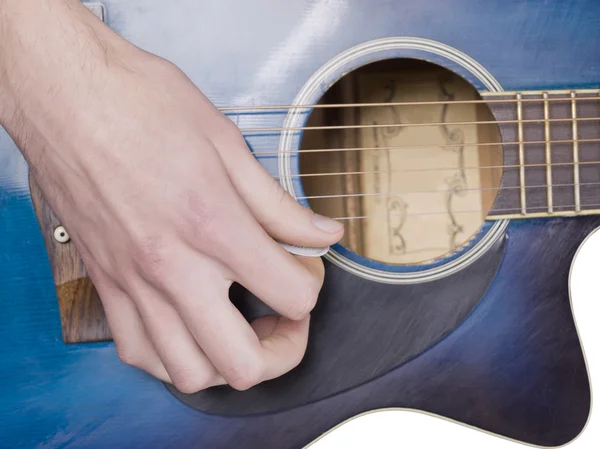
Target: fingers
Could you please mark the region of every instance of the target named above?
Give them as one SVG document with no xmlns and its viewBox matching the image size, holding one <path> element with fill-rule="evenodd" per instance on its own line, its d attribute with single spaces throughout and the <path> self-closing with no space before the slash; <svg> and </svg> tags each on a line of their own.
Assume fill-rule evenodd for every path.
<svg viewBox="0 0 600 449">
<path fill-rule="evenodd" d="M 223 278 L 222 268 L 208 258 L 200 258 L 192 264 L 193 251 L 185 252 L 172 264 L 173 272 L 164 272 L 168 279 L 172 273 L 180 273 L 176 283 L 168 284 L 165 292 L 141 281 L 130 285 L 130 290 L 137 292 L 135 304 L 122 290 L 103 287 L 105 309 L 121 359 L 126 363 L 144 370 L 164 381 L 171 382 L 183 393 L 192 393 L 216 385 L 227 383 L 237 390 L 245 390 L 257 384 L 283 375 L 298 365 L 302 359 L 307 346 L 309 317 L 296 321 L 281 317 L 263 317 L 249 324 L 228 299 L 230 282 Z M 318 259 L 300 258 L 298 262 L 319 275 Z M 184 264 L 197 268 L 192 270 L 182 270 Z"/>
<path fill-rule="evenodd" d="M 259 163 L 247 147 L 238 129 L 227 126 L 225 130 L 216 133 L 213 141 L 222 159 L 231 180 L 240 195 L 250 208 L 253 214 L 269 235 L 280 242 L 313 247 L 320 247 L 329 246 L 339 241 L 343 234 L 343 224 L 338 221 L 316 214 L 293 199 L 267 171 Z"/>
<path fill-rule="evenodd" d="M 264 380 L 270 380 L 280 376 L 288 372 L 297 366 L 301 361 L 305 353 L 307 347 L 310 317 L 297 321 L 290 320 L 284 317 L 266 316 L 253 321 L 252 327 L 260 338 L 264 356 L 265 370 L 263 374 Z"/>
<path fill-rule="evenodd" d="M 206 280 L 197 284 L 196 288 L 182 290 L 177 296 L 177 307 L 180 315 L 197 342 L 227 383 L 238 390 L 244 390 L 262 381 L 263 377 L 263 368 L 261 360 L 261 350 L 258 338 L 244 318 L 228 299 L 226 290 L 219 292 L 212 288 L 210 280 Z"/>
<path fill-rule="evenodd" d="M 169 265 L 167 277 L 178 272 L 177 282 L 165 285 L 164 296 L 169 298 L 197 343 L 226 382 L 235 389 L 244 390 L 263 381 L 285 373 L 297 365 L 303 354 L 308 333 L 307 319 L 300 320 L 297 325 L 291 324 L 282 328 L 281 335 L 290 337 L 295 346 L 287 351 L 273 352 L 273 348 L 281 346 L 268 343 L 264 348 L 255 331 L 229 299 L 228 295 L 231 282 L 224 279 L 222 268 L 213 261 L 190 250 L 181 252 Z M 259 329 L 261 337 L 267 337 L 275 331 L 275 326 L 268 328 Z"/>
<path fill-rule="evenodd" d="M 227 383 L 236 390 L 245 390 L 261 382 L 281 376 L 296 367 L 303 357 L 307 345 L 309 317 L 296 321 L 281 317 L 266 317 L 255 320 L 251 327 L 241 314 L 223 293 L 213 292 L 209 295 L 210 289 L 204 289 L 196 295 L 189 295 L 195 289 L 188 289 L 186 301 L 179 301 L 177 307 L 184 322 L 202 349 Z M 179 296 L 180 300 L 186 294 L 182 291 Z"/>
<path fill-rule="evenodd" d="M 193 393 L 225 382 L 191 334 L 173 306 L 163 299 L 152 287 L 144 288 L 144 299 L 136 302 L 149 336 L 155 347 L 174 386 L 184 393 Z"/>
<path fill-rule="evenodd" d="M 120 360 L 124 363 L 143 370 L 163 381 L 171 383 L 171 379 L 157 353 L 149 339 L 137 309 L 129 297 L 118 288 L 103 287 L 98 281 L 94 283 L 99 292 L 107 319 Z"/>
<path fill-rule="evenodd" d="M 235 185 L 211 184 L 228 207 L 217 206 L 195 192 L 186 192 L 187 212 L 192 214 L 175 217 L 178 224 L 187 223 L 192 232 L 185 234 L 181 242 L 135 242 L 134 253 L 140 256 L 141 275 L 147 280 L 127 290 L 136 292 L 129 302 L 130 306 L 138 309 L 138 319 L 151 342 L 152 356 L 145 357 L 145 369 L 163 379 L 169 379 L 181 392 L 190 393 L 226 382 L 236 389 L 242 390 L 290 371 L 302 360 L 308 340 L 309 314 L 316 302 L 323 280 L 323 266 L 320 259 L 294 258 L 272 239 L 304 246 L 326 246 L 338 241 L 343 232 L 341 225 L 314 214 L 298 204 L 282 190 L 245 149 L 237 158 L 223 158 L 227 173 Z M 262 318 L 249 325 L 227 297 L 229 280 L 238 281 L 283 316 Z M 187 255 L 179 254 L 180 243 L 192 243 Z M 208 261 L 224 270 L 210 269 Z"/>
<path fill-rule="evenodd" d="M 231 280 L 235 280 L 251 291 L 274 310 L 288 318 L 300 320 L 306 317 L 314 307 L 322 281 L 273 240 L 252 214 L 251 210 L 231 184 L 215 178 L 212 183 L 203 184 L 203 190 L 189 190 L 183 193 L 182 201 L 186 206 L 180 216 L 174 217 L 176 226 L 183 226 L 182 235 L 186 243 L 192 246 L 198 255 L 203 254 L 225 265 L 233 274 Z M 161 284 L 165 276 L 162 270 L 167 264 L 164 260 L 167 256 L 172 264 L 177 257 L 170 256 L 174 242 L 167 243 L 162 237 L 155 237 L 153 241 L 140 241 L 133 248 L 142 271 Z M 211 196 L 207 201 L 205 191 L 208 187 L 218 194 L 218 202 Z M 179 273 L 173 272 L 172 277 L 177 278 Z M 221 169 L 216 165 L 215 173 Z M 224 177 L 229 180 L 227 174 L 223 173 Z M 215 152 L 215 157 L 221 162 Z M 181 269 L 187 270 L 189 266 Z"/>
<path fill-rule="evenodd" d="M 203 220 L 196 220 L 192 217 L 186 220 L 191 230 L 186 230 L 188 244 L 195 250 L 196 258 L 204 254 L 227 267 L 231 272 L 231 279 L 240 283 L 279 313 L 291 319 L 302 319 L 306 317 L 315 304 L 322 282 L 309 268 L 298 261 L 271 238 L 254 218 L 245 204 L 233 189 L 227 197 L 227 207 L 214 207 L 200 211 Z M 162 283 L 165 277 L 164 268 L 175 264 L 180 265 L 177 261 L 181 256 L 172 256 L 170 248 L 162 248 L 155 242 L 139 244 L 140 259 L 143 272 Z M 172 269 L 170 278 L 178 278 L 181 271 L 189 271 L 189 267 L 195 265 L 187 265 L 178 270 Z M 191 205 L 190 210 L 201 209 Z"/>
<path fill-rule="evenodd" d="M 200 199 L 196 200 L 197 193 L 188 193 L 187 203 L 192 214 L 191 218 L 187 219 L 188 226 L 192 226 L 194 231 L 187 233 L 193 237 L 187 241 L 201 254 L 206 254 L 223 263 L 233 272 L 235 280 L 244 286 L 277 312 L 290 319 L 301 320 L 307 316 L 315 305 L 323 279 L 313 271 L 314 265 L 302 264 L 275 242 L 253 215 L 251 210 L 232 186 L 213 186 L 220 189 L 221 198 L 226 198 L 227 207 L 207 207 Z M 286 243 L 299 244 L 303 243 L 292 238 L 288 238 Z M 147 258 L 154 264 L 155 255 L 149 254 Z M 304 243 L 319 244 L 324 242 L 316 240 Z M 313 213 L 295 205 L 308 214 Z M 194 215 L 201 216 L 197 220 Z"/>
<path fill-rule="evenodd" d="M 292 320 L 302 320 L 307 317 L 315 305 L 323 282 L 323 264 L 319 258 L 296 258 L 290 254 L 269 238 L 254 239 L 249 232 L 244 241 L 239 243 L 237 257 L 226 260 L 233 273 L 233 279 L 242 285 L 278 313 Z"/>
</svg>

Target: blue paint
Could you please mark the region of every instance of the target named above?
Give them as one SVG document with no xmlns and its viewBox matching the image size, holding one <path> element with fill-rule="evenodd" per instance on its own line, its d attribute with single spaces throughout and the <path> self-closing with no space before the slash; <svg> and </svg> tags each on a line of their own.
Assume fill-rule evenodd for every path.
<svg viewBox="0 0 600 449">
<path fill-rule="evenodd" d="M 505 261 L 478 310 L 448 338 L 406 365 L 364 385 L 319 402 L 275 414 L 248 418 L 225 418 L 196 412 L 177 401 L 160 382 L 119 362 L 112 343 L 67 346 L 62 343 L 56 297 L 44 246 L 29 198 L 25 163 L 6 134 L 0 134 L 0 447 L 184 447 L 217 448 L 244 441 L 247 448 L 282 447 L 299 448 L 350 415 L 373 408 L 406 405 L 403 394 L 409 389 L 425 391 L 422 402 L 411 405 L 450 416 L 457 411 L 427 402 L 427 398 L 447 394 L 465 398 L 485 396 L 498 413 L 517 437 L 531 441 L 550 433 L 541 404 L 548 403 L 556 410 L 571 410 L 569 391 L 562 389 L 549 370 L 555 357 L 543 346 L 536 347 L 532 334 L 545 332 L 531 327 L 541 322 L 522 322 L 523 316 L 539 317 L 539 290 L 532 290 L 531 281 L 545 273 L 531 243 L 543 237 L 549 239 L 568 227 L 581 240 L 600 220 L 596 218 L 537 220 L 509 225 Z M 583 88 L 600 86 L 600 3 L 594 0 L 574 2 L 502 0 L 488 1 L 452 0 L 389 1 L 381 0 L 292 1 L 258 0 L 251 2 L 181 0 L 175 5 L 159 0 L 106 0 L 110 27 L 140 46 L 174 61 L 218 106 L 291 103 L 302 86 L 319 67 L 344 50 L 372 39 L 395 36 L 417 36 L 443 42 L 468 54 L 493 73 L 505 89 Z M 280 127 L 286 114 L 236 114 L 239 126 Z M 278 135 L 248 137 L 249 143 L 256 155 L 277 147 Z M 552 283 L 557 289 L 566 278 L 570 260 L 555 260 Z M 485 428 L 491 426 L 482 414 L 467 413 L 457 418 Z M 546 329 L 544 339 L 561 338 L 564 345 L 574 345 L 572 334 L 554 335 Z M 270 173 L 277 173 L 277 159 L 261 157 L 260 161 Z M 551 394 L 537 387 L 547 380 Z M 567 426 L 570 416 L 563 416 L 562 425 Z M 445 378 L 461 381 L 451 385 Z M 498 368 L 490 375 L 486 368 Z M 502 398 L 514 398 L 509 404 Z"/>
</svg>

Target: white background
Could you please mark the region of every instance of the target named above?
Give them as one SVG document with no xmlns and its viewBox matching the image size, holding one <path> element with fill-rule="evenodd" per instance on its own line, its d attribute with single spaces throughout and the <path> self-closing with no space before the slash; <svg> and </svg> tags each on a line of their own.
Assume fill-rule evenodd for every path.
<svg viewBox="0 0 600 449">
<path fill-rule="evenodd" d="M 529 446 L 507 440 L 455 423 L 440 418 L 406 410 L 386 410 L 366 414 L 346 422 L 325 435 L 311 445 L 309 449 L 356 449 L 360 448 L 387 449 L 408 448 L 481 449 L 523 449 Z M 596 231 L 582 246 L 576 257 L 572 268 L 570 285 L 573 311 L 586 356 L 594 393 L 600 384 L 600 307 L 600 231 Z M 591 417 L 585 430 L 579 437 L 567 446 L 570 449 L 600 449 L 600 413 L 593 405 Z"/>
</svg>

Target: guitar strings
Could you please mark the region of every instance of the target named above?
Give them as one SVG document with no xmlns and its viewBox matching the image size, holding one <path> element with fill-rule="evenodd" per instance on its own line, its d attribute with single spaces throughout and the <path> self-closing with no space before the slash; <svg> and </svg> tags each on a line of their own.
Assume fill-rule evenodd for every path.
<svg viewBox="0 0 600 449">
<path fill-rule="evenodd" d="M 420 148 L 449 148 L 472 147 L 501 146 L 509 146 L 543 144 L 582 143 L 600 142 L 600 138 L 587 138 L 585 139 L 543 140 L 531 141 L 490 142 L 476 143 L 444 144 L 440 145 L 436 144 L 421 144 L 398 146 L 362 147 L 323 148 L 315 149 L 283 150 L 253 151 L 253 155 L 258 159 L 264 158 L 264 156 L 270 156 L 282 154 L 311 153 L 346 152 L 357 151 L 396 150 L 412 150 Z"/>
<path fill-rule="evenodd" d="M 340 108 L 386 107 L 395 106 L 416 106 L 439 105 L 474 104 L 502 104 L 531 103 L 560 102 L 569 102 L 598 101 L 598 96 L 580 97 L 569 97 L 550 97 L 546 99 L 542 98 L 502 99 L 459 100 L 455 101 L 450 100 L 442 101 L 419 101 L 397 102 L 350 103 L 330 104 L 292 105 L 285 105 L 233 106 L 217 107 L 222 112 L 249 111 L 282 110 L 303 109 Z M 586 92 L 582 94 L 592 94 L 596 92 Z M 551 91 L 547 93 L 552 95 Z M 600 95 L 600 90 L 597 94 Z"/>
<path fill-rule="evenodd" d="M 482 125 L 507 124 L 547 123 L 566 122 L 570 123 L 577 122 L 600 121 L 600 117 L 577 117 L 573 118 L 530 119 L 517 120 L 519 119 L 502 120 L 476 121 L 440 122 L 408 123 L 375 124 L 365 125 L 336 125 L 314 126 L 286 127 L 262 128 L 240 128 L 241 132 L 246 134 L 263 133 L 280 133 L 290 131 L 338 130 L 361 129 L 396 128 L 422 127 L 435 126 L 459 126 Z"/>
<path fill-rule="evenodd" d="M 499 99 L 456 101 L 425 101 L 370 103 L 258 106 L 238 107 L 219 107 L 219 111 L 239 113 L 243 111 L 287 110 L 299 110 L 321 108 L 351 108 L 434 105 L 535 103 L 544 104 L 552 102 L 577 103 L 585 101 L 597 101 L 598 97 L 580 97 Z M 292 131 L 365 129 L 443 126 L 514 124 L 563 122 L 568 123 L 599 121 L 600 117 L 571 117 L 569 118 L 475 121 L 413 123 L 404 123 L 357 125 L 245 128 L 239 129 L 243 134 L 266 133 L 280 133 Z M 309 149 L 290 151 L 261 151 L 253 153 L 257 159 L 269 155 L 324 152 L 394 150 L 401 150 L 432 147 L 445 148 L 492 146 L 600 142 L 600 139 L 568 139 L 570 140 L 515 142 L 478 143 L 468 143 L 437 145 L 416 145 L 397 147 L 370 147 Z M 402 192 L 382 192 L 334 195 L 321 195 L 297 197 L 297 200 L 343 198 L 366 196 L 384 196 L 460 192 L 471 191 L 493 190 L 498 191 L 519 189 L 573 187 L 600 185 L 600 182 L 589 182 L 546 185 L 443 189 L 424 191 Z M 386 170 L 355 172 L 321 173 L 290 175 L 290 177 L 349 175 L 421 171 L 462 170 L 456 167 L 450 168 L 440 168 L 424 169 Z M 483 166 L 477 167 L 464 167 L 463 170 L 503 168 L 573 166 L 600 164 L 596 161 L 590 162 L 583 162 L 534 164 Z M 333 217 L 337 220 L 350 220 L 374 218 L 378 215 L 365 215 L 361 216 Z M 491 213 L 506 212 L 523 212 L 521 207 L 492 209 Z M 447 211 L 410 214 L 398 214 L 405 216 L 447 214 Z M 452 211 L 459 214 L 489 212 L 482 209 L 474 210 Z M 527 212 L 534 210 L 547 211 L 547 206 L 535 207 L 527 207 Z M 576 208 L 577 204 L 555 206 L 555 209 Z M 582 207 L 599 207 L 600 204 L 587 204 Z M 390 217 L 389 213 L 381 216 Z"/>
<path fill-rule="evenodd" d="M 376 218 L 388 218 L 391 216 L 399 216 L 403 217 L 408 216 L 449 215 L 447 210 L 442 212 L 405 213 L 403 212 L 389 212 L 386 214 L 375 214 L 359 216 L 337 217 L 331 217 L 335 220 L 342 221 L 367 219 Z M 476 213 L 480 214 L 484 212 L 488 214 L 486 219 L 494 219 L 496 212 L 503 212 L 497 215 L 511 215 L 515 213 L 521 214 L 522 210 L 519 206 L 512 208 L 503 208 L 487 210 L 479 209 L 452 211 L 452 214 L 472 214 Z M 558 216 L 563 212 L 572 212 L 577 205 L 574 204 L 555 206 L 554 213 Z M 523 217 L 526 218 L 528 213 L 536 213 L 534 212 L 528 212 L 531 210 L 546 213 L 551 217 L 552 213 L 547 212 L 547 206 L 534 206 L 528 207 Z M 600 203 L 585 204 L 581 207 L 592 208 L 600 208 Z M 581 212 L 585 213 L 586 209 L 582 209 Z M 559 210 L 568 208 L 568 210 Z M 575 212 L 573 215 L 577 215 Z"/>
<path fill-rule="evenodd" d="M 546 189 L 549 187 L 555 188 L 564 187 L 587 186 L 595 186 L 600 185 L 600 182 L 582 182 L 577 184 L 573 183 L 554 184 L 550 185 L 546 184 L 522 186 L 492 187 L 468 188 L 462 188 L 440 189 L 416 191 L 386 192 L 372 192 L 362 193 L 340 194 L 315 195 L 311 196 L 303 196 L 295 197 L 296 200 L 323 199 L 345 198 L 362 197 L 374 197 L 403 195 L 447 193 L 452 192 L 458 193 L 470 191 L 474 192 L 485 191 L 497 191 L 499 192 L 509 190 L 542 188 Z"/>
<path fill-rule="evenodd" d="M 286 176 L 273 176 L 273 178 L 278 180 L 283 179 L 290 179 L 308 177 L 337 176 L 350 175 L 363 175 L 382 174 L 386 173 L 393 174 L 401 173 L 422 172 L 449 171 L 475 170 L 498 169 L 527 168 L 542 167 L 546 168 L 559 167 L 569 167 L 585 165 L 599 165 L 600 161 L 587 161 L 583 162 L 545 163 L 528 164 L 500 165 L 453 167 L 443 167 L 412 169 L 395 169 L 385 170 L 363 171 L 333 172 L 312 173 L 304 174 L 294 174 Z"/>
</svg>

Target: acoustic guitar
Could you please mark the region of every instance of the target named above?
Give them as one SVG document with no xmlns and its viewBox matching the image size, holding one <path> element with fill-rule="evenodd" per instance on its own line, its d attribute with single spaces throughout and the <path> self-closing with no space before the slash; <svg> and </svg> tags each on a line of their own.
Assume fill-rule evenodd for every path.
<svg viewBox="0 0 600 449">
<path fill-rule="evenodd" d="M 242 392 L 223 386 L 187 395 L 119 361 L 97 293 L 65 229 L 46 204 L 13 142 L 0 132 L 0 447 L 303 448 L 341 422 L 367 411 L 385 408 L 418 410 L 534 446 L 559 446 L 572 441 L 584 430 L 591 411 L 590 377 L 569 298 L 569 272 L 577 249 L 600 222 L 600 3 L 594 0 L 571 2 L 556 0 L 368 0 L 206 0 L 107 0 L 87 6 L 118 33 L 142 48 L 171 60 L 240 128 L 254 157 L 303 205 L 346 223 L 345 239 L 325 253 L 326 280 L 312 318 L 308 349 L 302 363 L 290 373 Z M 230 297 L 248 320 L 270 312 L 257 298 L 237 286 Z"/>
</svg>

